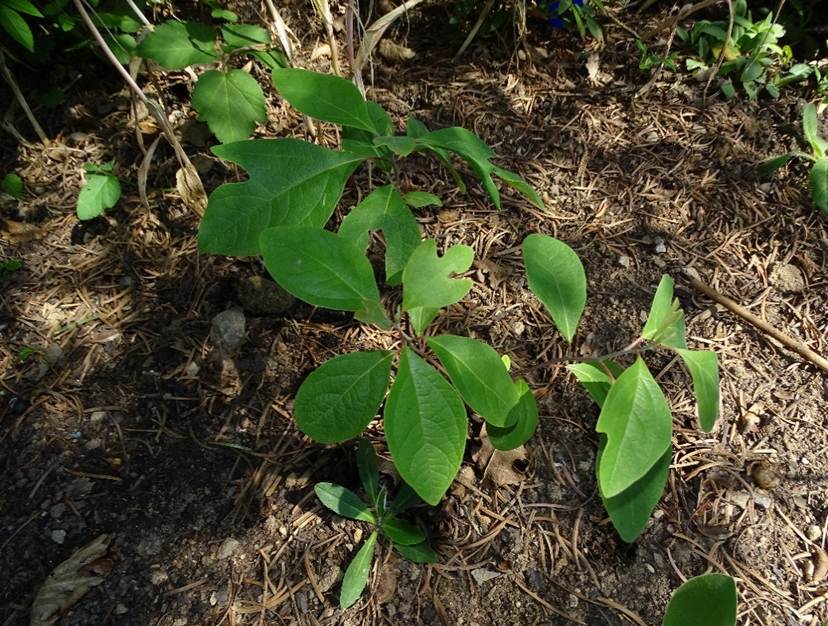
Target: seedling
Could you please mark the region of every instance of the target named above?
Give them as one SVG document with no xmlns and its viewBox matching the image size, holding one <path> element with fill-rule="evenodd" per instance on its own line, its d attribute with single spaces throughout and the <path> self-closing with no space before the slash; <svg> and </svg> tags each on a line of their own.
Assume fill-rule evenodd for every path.
<svg viewBox="0 0 828 626">
<path fill-rule="evenodd" d="M 639 69 L 643 71 L 651 71 L 656 68 L 663 67 L 673 72 L 677 71 L 678 52 L 673 52 L 666 56 L 660 55 L 650 50 L 648 46 L 638 38 L 635 43 L 641 55 L 639 63 Z"/>
<path fill-rule="evenodd" d="M 99 217 L 107 209 L 114 207 L 120 198 L 121 194 L 121 184 L 113 172 L 114 162 L 110 161 L 104 164 L 84 163 L 85 181 L 78 197 L 76 210 L 79 220 L 89 220 Z"/>
<path fill-rule="evenodd" d="M 340 607 L 347 608 L 356 602 L 366 586 L 371 568 L 376 544 L 379 537 L 387 539 L 395 550 L 407 559 L 417 563 L 433 563 L 439 561 L 439 556 L 429 545 L 425 535 L 419 528 L 398 516 L 423 502 L 407 484 L 403 484 L 393 502 L 389 502 L 386 488 L 381 486 L 377 457 L 373 446 L 367 439 L 359 438 L 357 461 L 359 476 L 368 501 L 361 499 L 358 495 L 342 486 L 328 482 L 317 483 L 314 489 L 321 503 L 340 516 L 368 523 L 373 527 L 371 534 L 354 556 L 344 575 L 340 595 Z"/>
<path fill-rule="evenodd" d="M 706 574 L 687 580 L 673 593 L 661 626 L 735 626 L 737 618 L 737 593 L 734 578 L 721 574 Z"/>
<path fill-rule="evenodd" d="M 1 191 L 16 199 L 21 199 L 23 194 L 23 182 L 19 175 L 15 173 L 7 173 L 0 181 L 0 191 Z"/>
<path fill-rule="evenodd" d="M 0 280 L 4 279 L 17 271 L 22 268 L 22 262 L 18 259 L 0 259 Z"/>
<path fill-rule="evenodd" d="M 809 177 L 809 187 L 814 204 L 824 213 L 828 213 L 828 141 L 821 136 L 818 129 L 818 114 L 817 104 L 809 103 L 803 111 L 803 134 L 811 150 L 810 153 L 798 151 L 778 156 L 763 163 L 758 168 L 760 175 L 767 177 L 786 164 L 795 157 L 812 162 Z"/>
</svg>

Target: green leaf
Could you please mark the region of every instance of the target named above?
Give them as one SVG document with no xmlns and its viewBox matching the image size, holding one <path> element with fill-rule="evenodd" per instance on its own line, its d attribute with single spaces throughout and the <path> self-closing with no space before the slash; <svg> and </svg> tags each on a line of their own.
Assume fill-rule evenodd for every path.
<svg viewBox="0 0 828 626">
<path fill-rule="evenodd" d="M 815 204 L 821 211 L 828 213 L 828 158 L 822 158 L 813 165 L 810 172 L 809 181 L 810 190 Z"/>
<path fill-rule="evenodd" d="M 228 21 L 229 22 L 237 22 L 239 18 L 237 14 L 231 10 L 219 8 L 215 8 L 211 10 L 211 17 Z"/>
<path fill-rule="evenodd" d="M 678 353 L 690 371 L 697 400 L 699 421 L 702 428 L 705 432 L 710 432 L 713 428 L 719 413 L 720 400 L 718 358 L 717 353 L 710 351 L 695 351 L 679 348 Z"/>
<path fill-rule="evenodd" d="M 26 14 L 35 17 L 44 17 L 44 16 L 37 7 L 27 0 L 0 0 L 0 4 L 4 5 L 20 13 Z"/>
<path fill-rule="evenodd" d="M 228 52 L 242 48 L 254 46 L 261 47 L 262 45 L 271 46 L 272 42 L 270 35 L 264 28 L 249 24 L 226 24 L 221 28 L 222 37 L 225 44 L 224 49 Z M 289 66 L 289 63 L 283 52 L 270 46 L 267 50 L 249 50 L 250 54 L 272 70 Z"/>
<path fill-rule="evenodd" d="M 410 561 L 424 564 L 435 563 L 439 561 L 439 554 L 435 551 L 425 542 L 416 545 L 408 546 L 394 544 L 394 548 L 405 558 Z"/>
<path fill-rule="evenodd" d="M 421 530 L 409 522 L 393 516 L 389 516 L 382 521 L 381 530 L 394 544 L 398 545 L 409 546 L 419 544 L 425 541 L 426 537 Z"/>
<path fill-rule="evenodd" d="M 403 483 L 402 487 L 398 491 L 390 508 L 389 512 L 393 514 L 399 514 L 423 503 L 423 501 L 417 494 L 410 485 Z"/>
<path fill-rule="evenodd" d="M 137 46 L 137 41 L 132 35 L 124 33 L 117 33 L 112 36 L 104 35 L 107 44 L 120 64 L 127 65 L 135 54 Z"/>
<path fill-rule="evenodd" d="M 354 311 L 358 320 L 368 316 L 373 320 L 371 313 L 381 309 L 379 293 L 370 262 L 354 243 L 335 233 L 312 226 L 271 227 L 261 233 L 260 244 L 265 267 L 277 283 L 296 297 L 313 305 L 335 310 Z"/>
<path fill-rule="evenodd" d="M 517 379 L 515 386 L 519 399 L 507 417 L 507 423 L 513 424 L 508 427 L 498 427 L 491 424 L 486 424 L 486 431 L 493 447 L 498 450 L 506 451 L 515 449 L 527 442 L 535 432 L 538 421 L 537 405 L 534 396 L 524 379 Z"/>
<path fill-rule="evenodd" d="M 764 178 L 768 178 L 779 169 L 788 163 L 794 155 L 792 154 L 784 154 L 786 155 L 781 155 L 760 163 L 757 167 L 757 173 Z"/>
<path fill-rule="evenodd" d="M 202 121 L 206 121 L 210 129 L 222 143 L 225 143 L 247 139 L 257 124 L 267 122 L 267 117 L 265 97 L 259 84 L 249 73 L 236 69 L 227 72 L 212 70 L 206 72 L 199 77 L 192 94 L 192 104 Z"/>
<path fill-rule="evenodd" d="M 519 192 L 538 208 L 544 209 L 544 205 L 542 200 L 535 190 L 520 176 L 508 170 L 495 166 L 492 172 L 499 177 L 505 184 Z"/>
<path fill-rule="evenodd" d="M 628 543 L 634 542 L 645 529 L 648 521 L 655 507 L 663 494 L 667 480 L 672 457 L 672 449 L 668 449 L 644 476 L 614 497 L 606 498 L 599 488 L 603 503 L 615 528 L 622 540 Z M 600 475 L 601 460 L 606 438 L 602 436 L 602 441 L 598 453 L 596 464 L 596 474 Z"/>
<path fill-rule="evenodd" d="M 265 139 L 238 142 L 214 147 L 213 152 L 222 158 L 243 167 L 249 174 L 248 182 L 223 184 L 211 194 L 206 212 L 199 229 L 199 249 L 205 252 L 234 256 L 246 256 L 259 254 L 259 238 L 262 231 L 271 226 L 308 225 L 322 227 L 327 223 L 342 193 L 346 181 L 363 159 L 357 155 L 332 151 L 304 141 L 293 139 Z"/>
<path fill-rule="evenodd" d="M 653 300 L 650 311 L 641 336 L 654 343 L 678 349 L 686 349 L 685 328 L 684 314 L 677 299 L 673 299 L 673 279 L 665 273 L 662 277 Z"/>
<path fill-rule="evenodd" d="M 376 524 L 376 519 L 369 506 L 365 503 L 353 492 L 337 484 L 326 482 L 320 482 L 315 485 L 314 490 L 322 504 L 342 517 Z"/>
<path fill-rule="evenodd" d="M 735 626 L 737 618 L 737 592 L 734 578 L 721 574 L 706 574 L 688 580 L 675 591 L 668 605 L 662 624 L 666 626 Z"/>
<path fill-rule="evenodd" d="M 415 139 L 407 136 L 378 136 L 373 139 L 374 146 L 382 146 L 387 148 L 399 156 L 404 157 L 409 156 L 417 147 L 417 143 Z"/>
<path fill-rule="evenodd" d="M 518 402 L 520 396 L 508 373 L 504 368 L 499 354 L 487 344 L 468 337 L 449 335 L 442 335 L 428 339 L 428 346 L 434 351 L 447 372 L 452 383 L 466 403 L 489 423 L 501 427 L 515 424 L 508 421 L 512 410 Z"/>
<path fill-rule="evenodd" d="M 435 240 L 426 240 L 419 245 L 411 255 L 403 273 L 403 308 L 409 314 L 416 333 L 420 335 L 434 318 L 440 308 L 454 304 L 465 296 L 472 287 L 472 280 L 467 278 L 457 279 L 450 277 L 454 274 L 467 271 L 471 267 L 475 254 L 471 247 L 464 245 L 455 245 L 447 249 L 442 258 L 437 255 Z"/>
<path fill-rule="evenodd" d="M 449 151 L 436 145 L 429 144 L 423 147 L 435 154 L 438 159 L 449 172 L 458 188 L 462 192 L 466 192 L 466 186 L 459 174 L 452 164 Z M 409 115 L 407 122 L 406 134 L 410 137 L 417 139 L 423 137 L 429 133 L 428 129 L 423 123 L 416 119 L 413 115 Z"/>
<path fill-rule="evenodd" d="M 805 108 L 803 112 L 803 131 L 806 139 L 810 145 L 815 156 L 820 159 L 824 157 L 828 144 L 819 134 L 817 108 L 814 103 L 809 103 Z"/>
<path fill-rule="evenodd" d="M 385 185 L 374 190 L 347 215 L 340 225 L 339 234 L 343 237 L 352 241 L 364 252 L 370 244 L 370 230 L 381 230 L 385 236 L 386 246 L 385 270 L 387 285 L 397 285 L 401 283 L 403 270 L 411 255 L 420 243 L 421 237 L 420 229 L 411 211 L 406 205 L 402 197 L 393 185 Z"/>
<path fill-rule="evenodd" d="M 567 341 L 571 342 L 584 309 L 586 301 L 586 277 L 583 266 L 577 254 L 568 246 L 562 242 L 549 236 L 538 234 L 531 234 L 524 239 L 522 247 L 529 288 L 543 303 L 558 328 Z"/>
<path fill-rule="evenodd" d="M 364 438 L 360 438 L 358 446 L 357 457 L 357 466 L 361 482 L 366 493 L 372 502 L 376 503 L 379 492 L 379 472 L 377 456 L 373 446 L 370 441 Z M 392 355 L 389 355 L 389 370 L 384 382 L 383 395 L 380 399 L 380 403 L 388 384 L 388 379 L 390 375 L 390 360 Z M 374 414 L 379 407 L 378 402 Z"/>
<path fill-rule="evenodd" d="M 93 219 L 101 215 L 106 209 L 114 207 L 121 195 L 121 186 L 117 177 L 106 174 L 87 174 L 86 183 L 79 193 L 77 204 L 77 215 L 80 220 L 86 220 Z"/>
<path fill-rule="evenodd" d="M 428 192 L 416 191 L 412 191 L 403 195 L 403 198 L 406 204 L 415 208 L 422 208 L 428 206 L 442 207 L 442 202 L 440 198 L 434 194 Z"/>
<path fill-rule="evenodd" d="M 576 363 L 567 365 L 567 369 L 574 374 L 576 378 L 584 387 L 589 394 L 599 407 L 602 407 L 613 381 L 623 372 L 623 369 L 613 361 L 605 361 L 601 363 Z"/>
<path fill-rule="evenodd" d="M 16 11 L 0 3 L 0 25 L 14 40 L 20 44 L 30 52 L 34 52 L 34 40 L 33 33 L 23 17 Z"/>
<path fill-rule="evenodd" d="M 319 443 L 336 443 L 348 440 L 358 435 L 376 415 L 388 387 L 393 353 L 384 351 L 364 351 L 341 355 L 327 361 L 311 373 L 301 385 L 295 399 L 296 422 L 301 431 Z"/>
<path fill-rule="evenodd" d="M 17 199 L 21 199 L 22 198 L 24 186 L 21 177 L 15 173 L 7 173 L 0 182 L 0 190 L 9 195 Z"/>
<path fill-rule="evenodd" d="M 153 60 L 166 69 L 174 70 L 183 69 L 191 65 L 212 63 L 216 61 L 215 42 L 215 31 L 211 26 L 194 22 L 182 22 L 171 20 L 158 25 L 142 40 L 136 50 L 138 56 Z"/>
<path fill-rule="evenodd" d="M 355 85 L 349 81 L 339 77 L 296 68 L 285 68 L 272 71 L 273 84 L 283 97 L 295 108 L 306 115 L 321 120 L 355 128 L 378 134 L 374 121 L 368 110 L 366 102 Z"/>
<path fill-rule="evenodd" d="M 376 544 L 378 533 L 374 531 L 359 550 L 347 568 L 343 580 L 340 595 L 340 606 L 344 609 L 349 607 L 355 603 L 362 593 L 367 583 Z"/>
<path fill-rule="evenodd" d="M 467 417 L 462 401 L 454 389 L 440 373 L 406 346 L 403 350 L 396 378 L 385 405 L 384 422 L 387 442 L 396 468 L 403 479 L 427 503 L 436 505 L 450 486 L 459 469 L 463 456 L 467 434 Z"/>
<path fill-rule="evenodd" d="M 618 495 L 644 476 L 671 446 L 672 420 L 669 406 L 663 393 L 642 359 L 638 357 L 633 365 L 620 375 L 610 389 L 604 402 L 596 427 L 596 432 L 607 434 L 607 443 L 603 453 L 599 477 L 599 482 L 605 497 L 610 498 Z"/>
</svg>

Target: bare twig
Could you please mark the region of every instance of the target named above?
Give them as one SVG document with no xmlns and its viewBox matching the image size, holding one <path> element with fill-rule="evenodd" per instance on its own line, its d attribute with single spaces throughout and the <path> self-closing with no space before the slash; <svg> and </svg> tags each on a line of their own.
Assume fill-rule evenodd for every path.
<svg viewBox="0 0 828 626">
<path fill-rule="evenodd" d="M 708 91 L 713 80 L 718 74 L 722 65 L 732 36 L 734 21 L 734 9 L 732 0 L 726 0 L 728 5 L 729 15 L 728 27 L 727 30 L 724 44 L 719 54 L 714 68 L 708 77 L 703 93 L 702 101 L 706 104 Z"/>
<path fill-rule="evenodd" d="M 312 3 L 323 24 L 330 49 L 332 68 L 333 72 L 338 76 L 342 76 L 339 60 L 337 44 L 333 31 L 333 19 L 328 0 L 312 0 Z"/>
<path fill-rule="evenodd" d="M 828 373 L 828 361 L 803 343 L 783 333 L 762 319 L 750 312 L 734 301 L 703 282 L 690 271 L 685 270 L 685 274 L 693 287 L 751 324 L 783 345 Z"/>
<path fill-rule="evenodd" d="M 0 48 L 0 70 L 29 121 L 40 140 L 46 147 L 50 143 L 45 133 L 35 117 L 16 81 L 5 61 L 5 56 L 4 51 Z"/>
<path fill-rule="evenodd" d="M 454 60 L 456 61 L 465 51 L 469 47 L 476 36 L 479 30 L 482 26 L 486 18 L 494 6 L 495 0 L 487 0 L 487 1 L 480 13 L 477 20 L 458 51 L 455 55 Z"/>
<path fill-rule="evenodd" d="M 276 32 L 283 50 L 289 61 L 292 65 L 293 51 L 290 39 L 290 31 L 274 4 L 272 0 L 264 0 L 273 21 Z"/>
</svg>

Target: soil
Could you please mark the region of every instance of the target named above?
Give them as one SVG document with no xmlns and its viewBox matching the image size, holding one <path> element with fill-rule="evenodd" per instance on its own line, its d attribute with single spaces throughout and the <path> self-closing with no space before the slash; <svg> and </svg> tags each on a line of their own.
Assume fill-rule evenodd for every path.
<svg viewBox="0 0 828 626">
<path fill-rule="evenodd" d="M 411 112 L 432 128 L 464 124 L 495 148 L 499 163 L 524 175 L 547 202 L 543 213 L 508 191 L 498 213 L 472 178 L 463 194 L 436 163 L 415 158 L 400 172 L 403 186 L 439 193 L 445 207 L 419 213 L 421 226 L 441 244 L 467 243 L 477 252 L 471 295 L 439 318 L 442 330 L 483 338 L 512 359 L 512 374 L 527 376 L 538 397 L 541 422 L 510 484 L 495 484 L 475 459 L 480 443 L 475 422 L 461 476 L 439 507 L 414 513 L 443 556 L 436 566 L 415 565 L 381 548 L 364 598 L 345 612 L 336 604 L 342 572 L 368 528 L 323 510 L 311 490 L 315 481 L 333 480 L 357 489 L 352 446 L 322 447 L 302 436 L 292 423 L 292 399 L 302 378 L 325 359 L 350 349 L 388 347 L 394 337 L 297 302 L 281 315 L 247 313 L 245 340 L 235 353 L 221 352 L 211 338 L 211 320 L 225 309 L 241 307 L 237 284 L 265 272 L 258 261 L 209 257 L 196 252 L 197 217 L 175 192 L 175 158 L 162 142 L 151 166 L 146 208 L 135 184 L 141 159 L 129 97 L 114 74 L 92 65 L 47 124 L 53 145 L 4 142 L 1 171 L 16 170 L 26 182 L 25 198 L 4 208 L 0 258 L 22 260 L 23 267 L 0 283 L 0 624 L 27 624 L 33 599 L 52 569 L 102 533 L 111 537 L 107 558 L 96 563 L 102 580 L 60 617 L 61 625 L 342 624 L 659 624 L 671 592 L 686 578 L 709 571 L 727 572 L 739 581 L 739 625 L 818 625 L 828 619 L 828 582 L 818 579 L 828 525 L 827 375 L 692 289 L 682 272 L 687 268 L 773 325 L 825 355 L 828 342 L 828 228 L 808 197 L 805 171 L 792 164 L 768 182 L 755 178 L 755 163 L 792 149 L 805 94 L 789 88 L 779 101 L 703 100 L 704 84 L 684 74 L 642 75 L 631 35 L 608 21 L 606 46 L 544 31 L 528 33 L 534 64 L 508 40 L 481 39 L 457 62 L 451 60 L 462 39 L 438 7 L 415 13 L 387 35 L 417 53 L 402 64 L 374 57 L 369 95 L 388 109 L 400 127 Z M 717 350 L 721 360 L 722 417 L 712 434 L 699 431 L 688 375 L 666 356 L 651 361 L 675 412 L 674 456 L 668 487 L 642 537 L 630 547 L 618 539 L 597 497 L 594 473 L 596 408 L 564 368 L 538 369 L 536 364 L 568 354 L 591 355 L 617 350 L 637 336 L 662 273 L 672 274 L 685 311 L 691 347 Z M 579 252 L 590 280 L 587 309 L 574 344 L 566 345 L 526 286 L 518 245 L 529 232 L 553 233 Z M 92 223 L 78 223 L 73 211 L 84 161 L 116 161 L 125 192 L 117 208 Z M 187 102 L 187 75 L 169 73 L 170 95 L 187 148 L 210 189 L 241 175 L 212 157 Z M 304 136 L 303 121 L 271 92 L 269 121 L 256 136 Z M 309 59 L 323 35 L 298 12 L 288 22 L 302 41 L 296 64 L 328 71 L 328 58 Z M 339 206 L 348 208 L 370 187 L 369 172 L 359 171 Z M 319 142 L 336 147 L 335 129 L 319 124 Z M 386 459 L 380 423 L 367 432 Z M 142 140 L 148 145 L 158 131 L 146 126 Z M 27 225 L 25 234 L 12 234 L 12 222 Z M 13 119 L 25 134 L 25 118 Z"/>
</svg>

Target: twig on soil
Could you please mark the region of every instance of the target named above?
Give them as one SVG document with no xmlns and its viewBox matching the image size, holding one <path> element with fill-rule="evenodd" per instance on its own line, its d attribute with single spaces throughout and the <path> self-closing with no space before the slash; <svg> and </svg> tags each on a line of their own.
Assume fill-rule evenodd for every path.
<svg viewBox="0 0 828 626">
<path fill-rule="evenodd" d="M 458 51 L 455 55 L 454 59 L 456 62 L 470 45 L 474 39 L 489 13 L 492 9 L 494 5 L 494 0 L 488 0 L 481 11 L 474 25 Z"/>
<path fill-rule="evenodd" d="M 762 319 L 750 312 L 734 301 L 703 282 L 692 274 L 690 270 L 685 270 L 685 274 L 693 287 L 751 324 L 780 343 L 787 348 L 795 352 L 828 373 L 828 361 L 803 343 L 783 333 Z"/>
<path fill-rule="evenodd" d="M 18 102 L 23 110 L 26 116 L 40 140 L 46 147 L 50 143 L 45 133 L 35 117 L 16 81 L 5 61 L 5 55 L 4 50 L 0 47 L 0 70 Z"/>
</svg>

